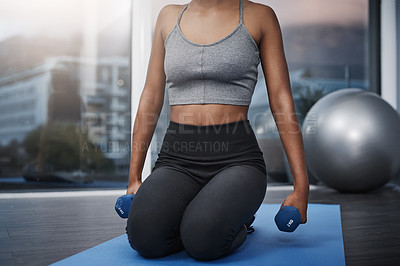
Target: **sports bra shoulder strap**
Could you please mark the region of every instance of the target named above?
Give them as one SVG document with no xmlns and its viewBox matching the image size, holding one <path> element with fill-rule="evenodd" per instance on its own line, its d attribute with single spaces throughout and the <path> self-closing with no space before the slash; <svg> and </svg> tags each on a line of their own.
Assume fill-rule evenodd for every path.
<svg viewBox="0 0 400 266">
<path fill-rule="evenodd" d="M 243 0 L 240 0 L 240 23 L 242 23 L 243 19 Z"/>
<path fill-rule="evenodd" d="M 187 8 L 188 4 L 186 4 L 181 11 L 179 15 L 177 20 L 177 24 L 179 24 L 183 13 L 186 8 Z"/>
</svg>

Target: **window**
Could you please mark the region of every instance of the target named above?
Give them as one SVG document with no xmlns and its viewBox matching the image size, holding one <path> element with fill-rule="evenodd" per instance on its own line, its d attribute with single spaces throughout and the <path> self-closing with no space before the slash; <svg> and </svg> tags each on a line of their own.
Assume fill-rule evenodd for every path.
<svg viewBox="0 0 400 266">
<path fill-rule="evenodd" d="M 301 124 L 312 105 L 323 96 L 332 91 L 352 87 L 369 89 L 368 48 L 368 0 L 328 0 L 324 1 L 316 0 L 306 0 L 302 1 L 286 0 L 275 1 L 260 0 L 252 1 L 272 6 L 278 18 L 282 30 L 285 52 L 290 74 L 291 85 L 297 116 Z M 255 132 L 266 161 L 269 176 L 272 182 L 288 181 L 288 164 L 280 140 L 278 131 L 270 110 L 267 95 L 267 90 L 263 73 L 260 63 L 258 80 L 249 110 L 248 117 Z M 164 106 L 153 145 L 152 154 L 152 163 L 155 162 L 169 117 L 169 108 Z M 162 7 L 171 3 L 184 4 L 188 1 L 165 1 L 153 0 L 153 27 L 154 29 L 157 14 Z M 164 105 L 168 104 L 167 98 Z"/>
<path fill-rule="evenodd" d="M 131 0 L 114 1 L 108 0 L 25 0 L 19 1 L 3 0 L 0 9 L 0 30 L 0 131 L 0 181 L 5 188 L 9 182 L 20 182 L 22 188 L 32 188 L 33 183 L 58 187 L 70 182 L 78 186 L 114 186 L 119 180 L 121 187 L 126 185 L 129 171 L 130 145 L 130 119 L 125 119 L 130 110 Z M 117 118 L 115 124 L 101 117 L 112 115 Z"/>
</svg>

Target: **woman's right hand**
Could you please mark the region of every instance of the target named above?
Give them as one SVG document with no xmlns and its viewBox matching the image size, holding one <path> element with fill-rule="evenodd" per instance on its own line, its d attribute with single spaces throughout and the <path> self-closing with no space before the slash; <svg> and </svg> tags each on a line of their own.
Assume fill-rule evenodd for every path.
<svg viewBox="0 0 400 266">
<path fill-rule="evenodd" d="M 141 181 L 134 181 L 133 183 L 128 185 L 128 188 L 126 194 L 136 194 L 137 191 L 142 183 Z"/>
</svg>

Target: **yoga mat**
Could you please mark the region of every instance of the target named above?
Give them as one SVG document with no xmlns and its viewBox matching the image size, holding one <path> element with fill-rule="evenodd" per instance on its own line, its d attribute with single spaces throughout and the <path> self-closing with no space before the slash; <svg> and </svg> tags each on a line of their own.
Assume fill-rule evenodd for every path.
<svg viewBox="0 0 400 266">
<path fill-rule="evenodd" d="M 256 218 L 253 224 L 255 232 L 247 235 L 247 239 L 241 246 L 228 256 L 217 260 L 209 261 L 197 261 L 192 258 L 184 251 L 161 258 L 149 259 L 143 258 L 134 250 L 130 247 L 126 234 L 120 236 L 53 264 L 54 266 L 71 265 L 173 265 L 253 265 L 288 265 L 295 266 L 308 265 L 332 265 L 336 266 L 345 265 L 345 259 L 341 225 L 340 205 L 316 204 L 308 204 L 308 220 L 306 224 L 300 224 L 296 231 L 291 233 L 278 231 L 273 219 L 281 204 L 262 204 L 256 214 Z"/>
</svg>

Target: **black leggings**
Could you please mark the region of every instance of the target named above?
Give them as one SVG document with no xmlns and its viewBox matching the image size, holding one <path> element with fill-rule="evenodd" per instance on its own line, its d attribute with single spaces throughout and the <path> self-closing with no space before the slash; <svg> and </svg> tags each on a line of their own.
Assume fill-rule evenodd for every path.
<svg viewBox="0 0 400 266">
<path fill-rule="evenodd" d="M 200 126 L 196 125 L 182 124 L 171 121 L 165 135 L 159 155 L 150 175 L 145 179 L 135 195 L 130 210 L 126 228 L 130 245 L 142 256 L 148 258 L 162 257 L 185 250 L 192 257 L 199 260 L 209 260 L 221 258 L 229 254 L 239 247 L 246 240 L 247 232 L 244 225 L 250 220 L 259 208 L 265 196 L 267 184 L 267 174 L 265 162 L 254 133 L 248 119 L 224 124 Z"/>
</svg>

